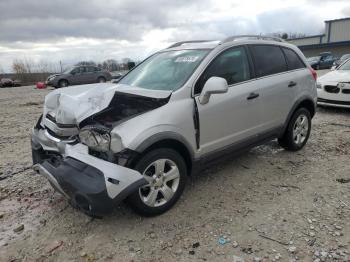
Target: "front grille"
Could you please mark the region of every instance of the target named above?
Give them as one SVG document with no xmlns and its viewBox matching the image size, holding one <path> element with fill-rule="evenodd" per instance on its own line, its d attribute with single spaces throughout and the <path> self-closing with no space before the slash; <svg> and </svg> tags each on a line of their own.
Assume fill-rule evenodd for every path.
<svg viewBox="0 0 350 262">
<path fill-rule="evenodd" d="M 342 92 L 344 94 L 350 94 L 350 89 L 343 89 Z"/>
<path fill-rule="evenodd" d="M 45 128 L 50 135 L 61 140 L 71 140 L 71 136 L 60 136 L 51 130 L 46 126 L 45 127 Z"/>
<path fill-rule="evenodd" d="M 58 123 L 56 122 L 56 118 L 53 116 L 49 114 L 46 114 L 46 118 L 57 125 L 58 127 L 63 128 L 73 128 L 78 127 L 74 124 L 64 124 Z"/>
<path fill-rule="evenodd" d="M 55 123 L 56 123 L 56 121 L 55 117 L 49 114 L 46 114 L 46 118 Z"/>
<path fill-rule="evenodd" d="M 339 93 L 340 91 L 340 90 L 337 86 L 327 85 L 325 87 L 324 85 L 324 90 L 329 93 Z"/>
</svg>

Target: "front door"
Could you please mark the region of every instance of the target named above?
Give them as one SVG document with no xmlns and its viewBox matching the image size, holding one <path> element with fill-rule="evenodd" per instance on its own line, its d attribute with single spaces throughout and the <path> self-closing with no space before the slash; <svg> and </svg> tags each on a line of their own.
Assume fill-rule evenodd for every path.
<svg viewBox="0 0 350 262">
<path fill-rule="evenodd" d="M 209 65 L 196 83 L 194 93 L 197 94 L 196 99 L 199 114 L 200 136 L 200 150 L 202 155 L 217 150 L 243 142 L 251 142 L 256 138 L 259 133 L 261 124 L 260 113 L 261 108 L 259 94 L 260 90 L 255 80 L 251 79 L 250 64 L 245 47 L 241 46 L 228 49 L 219 54 Z M 198 97 L 206 81 L 213 76 L 221 77 L 226 79 L 229 85 L 228 92 L 223 94 L 215 94 L 211 96 L 207 104 L 200 104 Z"/>
</svg>

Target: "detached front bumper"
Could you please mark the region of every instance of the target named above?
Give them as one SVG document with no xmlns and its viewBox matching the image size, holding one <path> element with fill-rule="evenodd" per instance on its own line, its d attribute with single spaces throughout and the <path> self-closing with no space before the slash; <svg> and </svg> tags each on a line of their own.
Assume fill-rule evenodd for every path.
<svg viewBox="0 0 350 262">
<path fill-rule="evenodd" d="M 86 146 L 79 143 L 74 145 L 66 143 L 57 139 L 54 141 L 48 137 L 44 129 L 38 129 L 34 128 L 32 135 L 32 152 L 33 156 L 34 170 L 46 177 L 53 187 L 60 193 L 67 198 L 72 205 L 80 209 L 90 215 L 98 216 L 106 214 L 112 211 L 114 206 L 147 182 L 139 172 L 95 157 L 89 154 Z"/>
</svg>

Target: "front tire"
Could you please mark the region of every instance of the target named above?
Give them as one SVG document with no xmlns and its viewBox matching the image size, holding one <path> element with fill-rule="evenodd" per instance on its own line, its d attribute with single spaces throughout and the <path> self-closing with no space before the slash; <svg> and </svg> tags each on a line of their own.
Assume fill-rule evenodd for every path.
<svg viewBox="0 0 350 262">
<path fill-rule="evenodd" d="M 58 82 L 58 86 L 59 88 L 68 87 L 68 85 L 69 85 L 67 80 L 63 79 Z"/>
<path fill-rule="evenodd" d="M 285 149 L 291 151 L 297 151 L 303 148 L 308 140 L 311 130 L 311 115 L 309 111 L 305 108 L 300 108 L 295 111 L 293 115 L 288 124 L 287 129 L 282 137 L 278 139 L 279 145 Z"/>
<path fill-rule="evenodd" d="M 144 155 L 136 164 L 135 169 L 141 173 L 148 182 L 148 184 L 139 188 L 139 189 L 128 197 L 127 201 L 133 210 L 137 213 L 144 216 L 155 216 L 163 213 L 170 209 L 178 200 L 184 190 L 187 178 L 187 167 L 183 158 L 175 150 L 164 148 L 159 148 L 151 151 Z"/>
<path fill-rule="evenodd" d="M 99 83 L 105 83 L 106 82 L 106 78 L 102 77 L 99 77 L 97 81 Z"/>
</svg>

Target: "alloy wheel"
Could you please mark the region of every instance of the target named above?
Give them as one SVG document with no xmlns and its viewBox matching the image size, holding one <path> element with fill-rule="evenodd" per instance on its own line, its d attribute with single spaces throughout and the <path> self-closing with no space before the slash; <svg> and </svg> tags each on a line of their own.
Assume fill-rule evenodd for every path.
<svg viewBox="0 0 350 262">
<path fill-rule="evenodd" d="M 172 160 L 168 159 L 158 159 L 152 163 L 147 167 L 143 173 L 143 177 L 147 180 L 148 184 L 144 186 L 139 189 L 139 194 L 141 199 L 143 203 L 151 207 L 158 207 L 163 205 L 170 201 L 173 197 L 177 190 L 179 186 L 180 176 L 179 170 L 176 164 Z"/>
<path fill-rule="evenodd" d="M 297 145 L 301 145 L 305 140 L 307 136 L 309 128 L 309 124 L 307 116 L 306 116 L 302 114 L 300 115 L 299 115 L 294 124 L 293 129 L 293 139 L 295 144 Z"/>
</svg>

